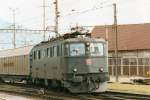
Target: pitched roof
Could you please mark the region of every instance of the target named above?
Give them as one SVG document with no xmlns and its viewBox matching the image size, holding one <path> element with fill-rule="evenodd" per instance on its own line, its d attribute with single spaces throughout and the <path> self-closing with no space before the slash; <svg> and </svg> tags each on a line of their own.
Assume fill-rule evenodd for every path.
<svg viewBox="0 0 150 100">
<path fill-rule="evenodd" d="M 146 23 L 142 24 L 132 24 L 122 25 L 118 25 L 118 50 L 141 50 L 150 49 L 150 23 Z M 109 46 L 109 50 L 114 50 L 115 46 L 115 34 L 113 26 L 109 25 L 110 26 L 96 26 L 91 33 L 92 38 L 93 37 L 97 37 L 106 38 L 106 33 L 108 33 L 108 40 Z"/>
</svg>

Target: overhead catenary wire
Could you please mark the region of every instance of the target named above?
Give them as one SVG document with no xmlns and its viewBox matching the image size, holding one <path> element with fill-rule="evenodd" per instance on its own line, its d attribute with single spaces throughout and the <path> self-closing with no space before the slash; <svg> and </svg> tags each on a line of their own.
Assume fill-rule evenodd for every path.
<svg viewBox="0 0 150 100">
<path fill-rule="evenodd" d="M 112 4 L 107 5 L 105 5 L 109 3 L 109 0 L 104 0 L 106 1 L 99 2 L 96 6 L 95 4 L 92 8 L 81 11 L 77 12 L 69 13 L 64 15 L 60 15 L 59 18 L 63 18 L 67 16 L 76 15 L 82 14 L 90 12 L 97 10 L 99 10 L 106 7 L 112 6 Z M 54 18 L 53 20 L 49 18 L 46 19 L 46 24 L 49 24 L 49 21 L 54 21 Z M 28 28 L 30 26 L 31 27 L 37 25 L 36 21 L 34 25 L 34 23 L 32 24 L 28 24 Z M 52 6 L 53 4 L 54 3 L 49 4 Z M 34 17 L 33 20 L 35 20 Z M 25 23 L 27 22 L 26 20 Z M 40 20 L 39 18 L 38 20 Z M 38 21 L 37 20 L 37 22 L 38 22 Z M 29 21 L 29 23 L 30 23 L 30 22 Z M 40 24 L 39 25 L 40 27 Z"/>
<path fill-rule="evenodd" d="M 80 15 L 78 14 L 83 14 L 97 10 L 103 9 L 105 7 L 111 7 L 112 5 L 113 4 L 108 4 L 110 5 L 101 6 L 88 9 L 83 11 L 72 13 L 71 13 L 64 15 L 63 15 L 59 17 L 64 17 L 74 15 L 78 15 L 76 14 Z"/>
<path fill-rule="evenodd" d="M 97 5 L 92 8 L 80 12 L 75 12 L 76 13 L 66 14 L 66 15 L 58 16 L 62 18 L 62 17 L 65 17 L 70 15 L 75 15 L 75 14 L 84 14 L 84 13 L 88 13 L 89 12 L 97 10 L 111 5 L 107 5 L 107 6 L 100 6 L 100 7 L 96 7 Z M 34 26 L 37 26 L 37 23 L 36 22 L 33 22 L 33 24 L 28 24 L 31 23 L 32 21 L 36 19 L 34 18 L 33 19 L 31 18 L 32 20 L 28 23 L 26 20 L 25 23 L 28 23 L 27 25 L 28 27 L 34 27 Z M 108 2 L 108 0 L 102 2 L 100 2 L 100 5 L 103 5 L 106 4 Z M 52 21 L 51 19 L 48 18 L 46 19 L 46 24 L 48 24 L 49 21 Z M 53 4 L 51 3 L 51 5 Z M 40 21 L 40 19 L 38 19 Z M 39 26 L 41 25 L 39 24 Z M 54 20 L 53 20 L 54 21 Z M 38 22 L 38 21 L 37 21 Z"/>
<path fill-rule="evenodd" d="M 75 15 L 76 13 L 76 15 L 83 14 L 97 10 L 104 8 L 108 6 L 112 6 L 112 4 L 108 5 L 104 5 L 106 2 L 107 4 L 106 0 L 105 2 L 101 2 L 100 5 L 102 6 L 96 5 L 92 7 L 92 8 L 81 11 L 72 13 L 71 14 L 59 16 L 59 17 L 63 18 L 63 17 L 71 15 Z M 33 28 L 34 23 L 27 26 L 32 26 Z M 52 19 L 49 19 L 46 23 L 46 25 L 48 21 Z M 16 29 L 16 31 L 19 31 L 19 29 Z M 34 19 L 30 21 L 32 21 L 35 19 L 33 18 Z M 37 23 L 34 24 L 37 25 Z M 29 29 L 25 30 L 28 31 L 28 30 Z M 42 32 L 42 30 L 39 31 Z M 26 20 L 25 22 L 27 22 Z M 93 26 L 95 26 L 94 24 Z M 109 0 L 107 0 L 107 1 L 108 1 Z M 102 5 L 103 4 L 103 7 Z M 39 20 L 40 20 L 40 19 L 39 18 Z M 40 24 L 39 25 L 40 27 Z"/>
</svg>

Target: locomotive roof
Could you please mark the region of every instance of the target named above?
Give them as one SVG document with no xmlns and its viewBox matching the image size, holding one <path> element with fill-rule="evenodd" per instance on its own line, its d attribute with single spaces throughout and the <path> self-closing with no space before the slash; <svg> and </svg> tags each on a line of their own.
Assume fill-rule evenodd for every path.
<svg viewBox="0 0 150 100">
<path fill-rule="evenodd" d="M 76 38 L 72 38 L 64 39 L 60 39 L 52 41 L 43 41 L 40 43 L 36 45 L 35 44 L 35 48 L 37 46 L 47 45 L 45 44 L 53 43 L 66 42 L 105 42 L 105 39 L 101 38 L 96 38 L 82 37 L 78 37 Z"/>
<path fill-rule="evenodd" d="M 65 34 L 62 36 L 54 38 L 52 38 L 48 41 L 43 41 L 40 43 L 34 46 L 37 47 L 42 46 L 52 43 L 58 43 L 63 42 L 61 43 L 66 42 L 104 42 L 106 41 L 102 38 L 91 38 L 91 37 L 90 33 L 84 33 L 77 31 L 74 32 L 70 34 L 70 33 Z"/>
<path fill-rule="evenodd" d="M 105 42 L 105 40 L 101 38 L 94 38 L 84 37 L 80 37 L 78 38 L 74 38 L 66 39 L 65 42 Z"/>
<path fill-rule="evenodd" d="M 5 57 L 17 56 L 21 55 L 25 55 L 29 54 L 29 53 L 33 47 L 32 44 L 31 46 L 27 46 L 13 49 L 3 50 L 0 51 L 0 58 Z"/>
<path fill-rule="evenodd" d="M 85 37 L 77 37 L 75 38 L 62 39 L 58 39 L 51 41 L 43 41 L 40 43 L 34 46 L 35 47 L 43 46 L 51 43 L 59 43 L 63 42 L 61 43 L 68 42 L 105 42 L 105 39 L 101 38 L 97 38 Z"/>
</svg>

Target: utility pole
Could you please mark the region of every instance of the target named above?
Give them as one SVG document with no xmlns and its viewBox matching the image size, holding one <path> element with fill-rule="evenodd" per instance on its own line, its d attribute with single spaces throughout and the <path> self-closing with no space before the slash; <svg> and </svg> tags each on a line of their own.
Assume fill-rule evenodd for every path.
<svg viewBox="0 0 150 100">
<path fill-rule="evenodd" d="M 16 23 L 15 19 L 16 13 L 16 9 L 10 9 L 12 10 L 13 18 L 13 47 L 16 48 Z"/>
<path fill-rule="evenodd" d="M 108 32 L 108 27 L 109 26 L 105 25 L 105 33 L 106 45 L 107 51 L 106 55 L 107 59 L 107 64 L 109 67 L 108 63 L 109 61 L 108 52 L 108 36 L 109 32 L 108 34 L 109 30 Z"/>
<path fill-rule="evenodd" d="M 43 41 L 45 41 L 45 25 L 46 27 L 45 22 L 45 6 L 46 8 L 45 4 L 45 0 L 43 0 L 43 33 L 44 31 L 43 36 Z"/>
<path fill-rule="evenodd" d="M 58 20 L 59 16 L 58 7 L 58 0 L 55 0 L 54 5 L 55 3 L 55 29 L 56 37 L 60 36 L 59 35 L 58 30 L 58 24 L 59 24 Z"/>
<path fill-rule="evenodd" d="M 114 10 L 114 25 L 115 39 L 115 71 L 116 75 L 115 73 L 116 77 L 116 82 L 120 81 L 118 79 L 118 34 L 117 21 L 117 12 L 116 3 L 113 4 Z"/>
</svg>

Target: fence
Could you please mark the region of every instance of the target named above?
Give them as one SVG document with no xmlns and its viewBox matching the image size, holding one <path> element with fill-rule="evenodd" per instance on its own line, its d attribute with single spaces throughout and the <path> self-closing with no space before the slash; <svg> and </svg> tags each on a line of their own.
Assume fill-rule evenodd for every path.
<svg viewBox="0 0 150 100">
<path fill-rule="evenodd" d="M 142 76 L 146 77 L 150 76 L 150 58 L 118 58 L 118 69 L 117 71 L 119 76 L 130 76 L 128 77 L 133 76 L 140 76 L 144 77 Z M 110 75 L 115 76 L 116 73 L 115 68 L 116 70 L 115 64 L 115 60 L 116 62 L 115 58 L 109 58 L 109 71 Z"/>
</svg>

